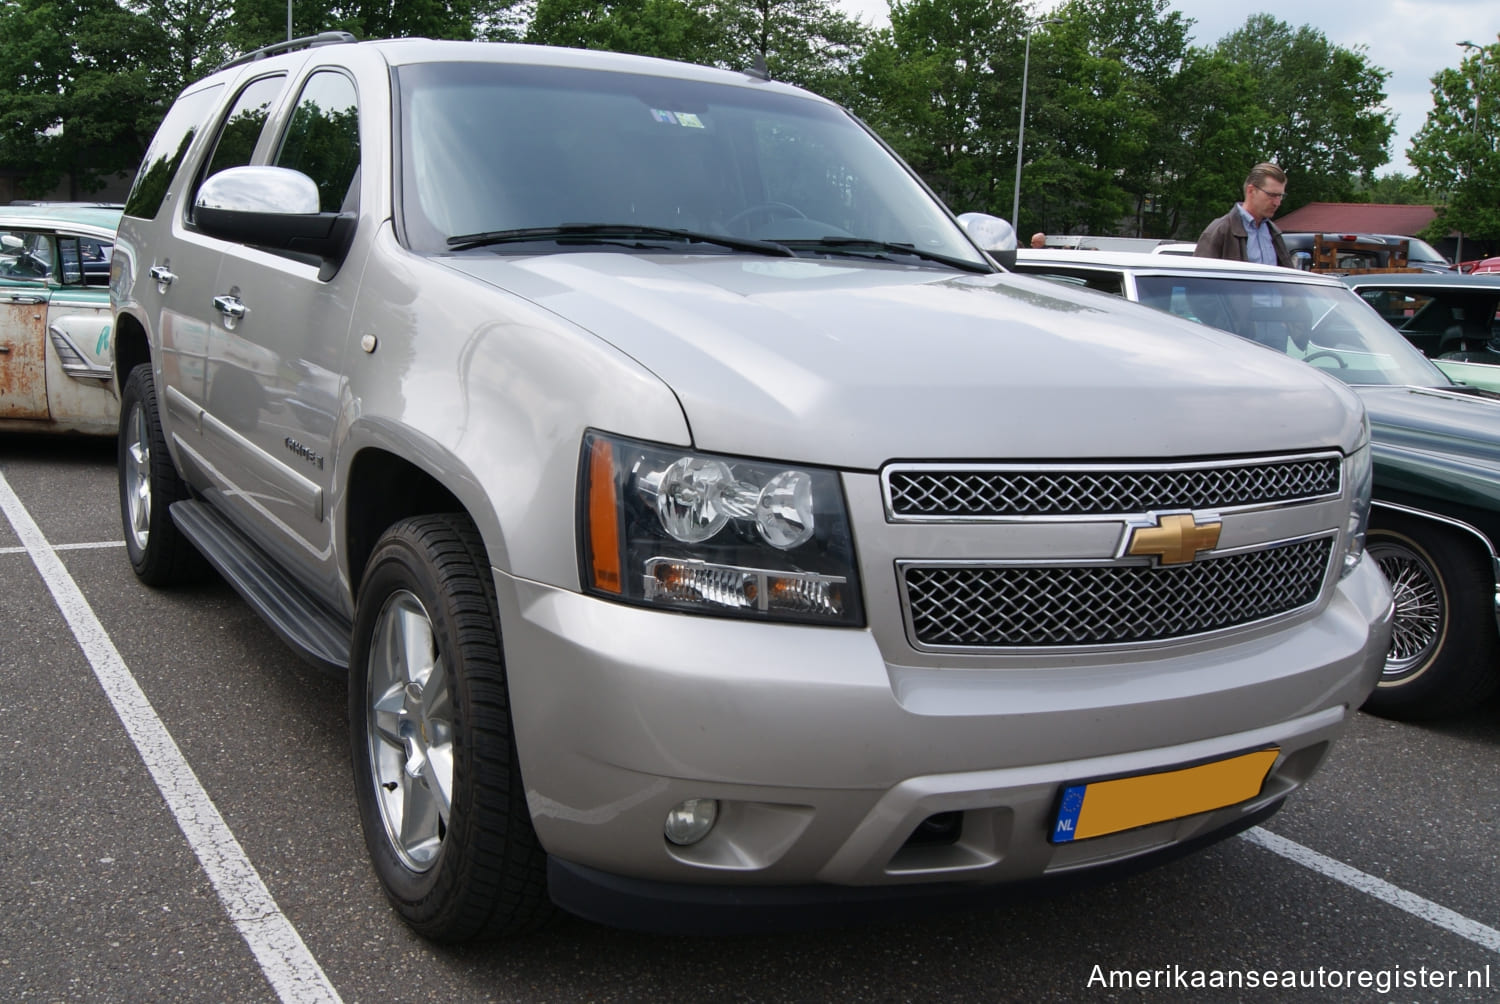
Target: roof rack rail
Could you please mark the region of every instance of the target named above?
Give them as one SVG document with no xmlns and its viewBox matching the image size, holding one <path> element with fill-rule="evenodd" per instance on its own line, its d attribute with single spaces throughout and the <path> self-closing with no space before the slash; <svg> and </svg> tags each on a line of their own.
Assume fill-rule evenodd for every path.
<svg viewBox="0 0 1500 1004">
<path fill-rule="evenodd" d="M 294 50 L 324 45 L 356 42 L 357 38 L 352 33 L 344 31 L 328 31 L 311 36 L 307 36 L 275 43 L 261 47 L 224 63 L 217 68 L 219 70 L 251 62 Z"/>
</svg>

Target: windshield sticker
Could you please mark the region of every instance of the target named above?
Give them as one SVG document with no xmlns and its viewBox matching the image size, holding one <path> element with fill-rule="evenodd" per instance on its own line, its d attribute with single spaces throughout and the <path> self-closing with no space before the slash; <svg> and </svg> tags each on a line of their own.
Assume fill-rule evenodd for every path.
<svg viewBox="0 0 1500 1004">
<path fill-rule="evenodd" d="M 706 127 L 695 113 L 679 112 L 652 108 L 651 113 L 654 119 L 659 122 L 690 128 L 704 129 Z"/>
</svg>

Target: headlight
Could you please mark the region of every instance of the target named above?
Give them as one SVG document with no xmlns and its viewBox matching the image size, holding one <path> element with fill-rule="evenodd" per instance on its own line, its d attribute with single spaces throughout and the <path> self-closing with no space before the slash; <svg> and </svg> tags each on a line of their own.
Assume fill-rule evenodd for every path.
<svg viewBox="0 0 1500 1004">
<path fill-rule="evenodd" d="M 1354 570 L 1364 553 L 1371 510 L 1373 479 L 1371 448 L 1367 438 L 1361 447 L 1345 459 L 1345 475 L 1351 490 L 1353 504 L 1349 515 L 1346 536 L 1346 548 L 1341 576 L 1346 576 Z"/>
<path fill-rule="evenodd" d="M 627 602 L 719 615 L 857 626 L 863 623 L 851 533 L 839 479 L 831 470 L 714 455 L 591 433 L 585 435 L 581 462 L 580 535 L 581 577 L 586 591 Z"/>
</svg>

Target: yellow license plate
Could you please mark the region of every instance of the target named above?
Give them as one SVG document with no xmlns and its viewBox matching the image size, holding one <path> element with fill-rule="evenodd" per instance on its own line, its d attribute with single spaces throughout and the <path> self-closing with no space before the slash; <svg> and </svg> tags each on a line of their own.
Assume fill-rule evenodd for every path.
<svg viewBox="0 0 1500 1004">
<path fill-rule="evenodd" d="M 1222 808 L 1258 796 L 1279 750 L 1271 748 L 1191 767 L 1157 773 L 1089 782 L 1067 786 L 1063 791 L 1051 838 L 1054 844 L 1100 836 Z"/>
</svg>

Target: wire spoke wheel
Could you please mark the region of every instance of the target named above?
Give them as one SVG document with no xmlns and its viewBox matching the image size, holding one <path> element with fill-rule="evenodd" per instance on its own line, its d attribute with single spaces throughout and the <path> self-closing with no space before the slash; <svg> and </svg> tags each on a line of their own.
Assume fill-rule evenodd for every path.
<svg viewBox="0 0 1500 1004">
<path fill-rule="evenodd" d="M 1433 569 L 1416 554 L 1404 548 L 1378 544 L 1372 551 L 1382 572 L 1389 582 L 1395 603 L 1395 614 L 1392 643 L 1387 657 L 1385 675 L 1404 676 L 1428 658 L 1436 646 L 1442 631 L 1446 609 Z"/>
</svg>

